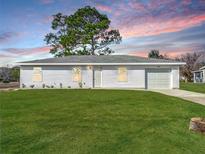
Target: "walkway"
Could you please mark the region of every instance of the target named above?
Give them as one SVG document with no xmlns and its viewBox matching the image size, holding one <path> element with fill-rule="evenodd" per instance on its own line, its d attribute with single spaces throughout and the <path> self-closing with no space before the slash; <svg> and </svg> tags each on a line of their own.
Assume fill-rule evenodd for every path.
<svg viewBox="0 0 205 154">
<path fill-rule="evenodd" d="M 194 102 L 200 104 L 205 105 L 205 94 L 194 92 L 183 90 L 175 89 L 173 90 L 152 90 L 152 91 L 161 93 L 166 95 L 178 97 L 186 100 Z"/>
</svg>

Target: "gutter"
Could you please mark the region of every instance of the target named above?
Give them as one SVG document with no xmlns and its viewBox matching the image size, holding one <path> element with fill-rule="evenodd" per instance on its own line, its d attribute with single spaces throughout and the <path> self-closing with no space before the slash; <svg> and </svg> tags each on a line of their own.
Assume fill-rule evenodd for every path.
<svg viewBox="0 0 205 154">
<path fill-rule="evenodd" d="M 162 66 L 177 65 L 184 65 L 187 63 L 183 62 L 175 62 L 171 63 L 17 63 L 21 66 L 59 66 L 74 65 L 82 66 L 86 65 L 86 66 L 90 65 L 95 66 L 99 66 L 99 65 L 101 66 L 116 65 L 116 66 L 121 65 L 135 65 L 140 66 L 145 65 L 149 66 L 154 65 L 160 66 L 164 65 Z"/>
</svg>

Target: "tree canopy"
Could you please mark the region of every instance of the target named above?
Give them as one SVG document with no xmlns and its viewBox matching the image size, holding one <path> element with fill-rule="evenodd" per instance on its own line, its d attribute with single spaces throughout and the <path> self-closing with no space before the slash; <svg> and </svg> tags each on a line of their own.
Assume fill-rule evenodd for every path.
<svg viewBox="0 0 205 154">
<path fill-rule="evenodd" d="M 75 13 L 69 16 L 59 13 L 53 16 L 52 26 L 51 27 L 54 32 L 50 33 L 46 35 L 45 40 L 52 48 L 49 52 L 57 57 L 73 55 L 104 55 L 109 54 L 113 52 L 108 45 L 120 43 L 122 38 L 120 35 L 119 30 L 109 28 L 111 22 L 106 15 L 100 13 L 94 8 L 89 7 L 91 6 L 86 6 L 86 7 L 78 9 Z"/>
<path fill-rule="evenodd" d="M 161 56 L 159 52 L 159 50 L 152 50 L 148 53 L 148 57 L 151 58 L 161 58 Z"/>
<path fill-rule="evenodd" d="M 163 59 L 171 59 L 165 54 L 160 54 L 159 50 L 154 50 L 156 49 L 152 50 L 148 53 L 148 57 L 150 58 Z"/>
</svg>

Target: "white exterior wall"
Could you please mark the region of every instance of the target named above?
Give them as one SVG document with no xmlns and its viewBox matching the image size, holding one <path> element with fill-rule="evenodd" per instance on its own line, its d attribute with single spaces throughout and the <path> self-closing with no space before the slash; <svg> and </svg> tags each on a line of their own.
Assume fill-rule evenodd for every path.
<svg viewBox="0 0 205 154">
<path fill-rule="evenodd" d="M 179 88 L 179 67 L 177 66 L 121 66 L 127 68 L 128 80 L 127 82 L 120 82 L 117 80 L 118 74 L 118 67 L 122 67 L 120 66 L 94 66 L 92 70 L 91 68 L 90 70 L 87 66 L 78 66 L 81 67 L 82 73 L 82 79 L 83 87 L 86 88 L 92 88 L 93 86 L 93 69 L 97 68 L 98 67 L 100 67 L 102 71 L 102 84 L 101 84 L 103 88 L 115 88 L 119 87 L 132 88 L 145 88 L 146 80 L 145 73 L 146 69 L 150 69 L 151 68 L 155 69 L 166 68 L 171 70 L 171 74 L 170 72 L 171 78 L 171 88 Z M 35 85 L 35 88 L 42 88 L 43 83 L 44 84 L 49 86 L 53 85 L 56 88 L 60 88 L 60 83 L 62 83 L 63 88 L 68 88 L 69 85 L 72 88 L 79 88 L 79 86 L 78 82 L 74 82 L 72 79 L 73 74 L 72 73 L 72 68 L 75 67 L 79 67 L 77 66 L 41 66 L 42 70 L 43 81 L 41 82 L 34 82 L 32 81 L 33 71 L 33 66 L 21 66 L 20 77 L 20 85 L 25 84 L 28 89 L 31 85 Z"/>
<path fill-rule="evenodd" d="M 102 87 L 109 88 L 113 87 L 114 88 L 118 87 L 133 88 L 145 88 L 145 71 L 144 67 L 138 66 L 122 66 L 127 68 L 127 75 L 128 81 L 126 82 L 120 82 L 117 80 L 118 76 L 118 68 L 121 67 L 121 66 L 103 66 L 101 67 L 102 71 Z"/>
<path fill-rule="evenodd" d="M 43 81 L 41 82 L 34 82 L 32 81 L 33 71 L 33 67 L 31 66 L 23 66 L 21 67 L 20 78 L 20 83 L 22 88 L 22 84 L 25 84 L 27 89 L 28 87 L 29 89 L 30 85 L 35 85 L 36 88 L 42 88 L 43 83 L 44 84 L 49 86 L 53 85 L 56 88 L 60 88 L 60 83 L 62 83 L 62 87 L 64 88 L 68 88 L 69 85 L 72 88 L 79 88 L 79 84 L 78 82 L 74 82 L 72 78 L 73 76 L 72 72 L 72 68 L 77 66 L 41 66 L 42 70 L 42 75 Z M 82 79 L 83 87 L 86 88 L 90 88 L 93 86 L 92 83 L 93 79 L 92 70 L 88 69 L 88 67 L 84 66 L 81 67 L 82 75 Z"/>
</svg>

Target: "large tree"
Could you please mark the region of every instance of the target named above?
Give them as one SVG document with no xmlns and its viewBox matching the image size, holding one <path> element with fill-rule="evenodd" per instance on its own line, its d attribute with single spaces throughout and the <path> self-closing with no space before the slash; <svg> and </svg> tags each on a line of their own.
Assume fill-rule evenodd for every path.
<svg viewBox="0 0 205 154">
<path fill-rule="evenodd" d="M 86 6 L 86 7 L 78 9 L 75 13 L 69 16 L 64 15 L 60 13 L 53 16 L 52 26 L 53 32 L 46 35 L 45 40 L 52 48 L 49 52 L 58 57 L 72 55 L 99 55 L 103 54 L 104 55 L 109 54 L 113 52 L 108 46 L 112 44 L 120 43 L 121 39 L 122 39 L 118 30 L 112 29 L 110 27 L 111 22 L 106 15 L 100 13 L 94 8 L 89 7 L 91 6 Z"/>
</svg>

